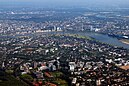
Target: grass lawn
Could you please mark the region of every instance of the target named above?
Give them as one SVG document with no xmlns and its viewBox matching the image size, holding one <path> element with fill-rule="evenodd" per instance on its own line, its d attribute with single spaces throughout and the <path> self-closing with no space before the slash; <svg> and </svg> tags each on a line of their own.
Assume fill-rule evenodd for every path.
<svg viewBox="0 0 129 86">
<path fill-rule="evenodd" d="M 50 72 L 50 74 L 54 77 L 59 77 L 64 74 L 61 72 L 55 71 L 57 72 Z"/>
<path fill-rule="evenodd" d="M 58 80 L 52 81 L 52 82 L 59 85 L 60 86 L 67 86 L 67 82 L 66 81 L 61 79 L 56 79 Z"/>
</svg>

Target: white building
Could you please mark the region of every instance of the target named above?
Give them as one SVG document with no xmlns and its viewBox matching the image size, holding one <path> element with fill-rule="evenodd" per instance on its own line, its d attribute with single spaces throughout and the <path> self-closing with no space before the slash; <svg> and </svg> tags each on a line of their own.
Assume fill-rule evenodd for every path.
<svg viewBox="0 0 129 86">
<path fill-rule="evenodd" d="M 75 69 L 75 62 L 69 62 L 69 67 L 70 71 L 74 71 Z"/>
</svg>

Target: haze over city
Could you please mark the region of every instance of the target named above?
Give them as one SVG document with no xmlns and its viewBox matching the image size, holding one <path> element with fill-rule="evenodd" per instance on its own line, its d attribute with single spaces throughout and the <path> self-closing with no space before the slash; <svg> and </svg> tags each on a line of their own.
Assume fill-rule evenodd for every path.
<svg viewBox="0 0 129 86">
<path fill-rule="evenodd" d="M 23 8 L 23 6 L 27 7 L 25 6 L 32 7 L 36 6 L 41 7 L 62 7 L 60 6 L 64 7 L 71 6 L 71 7 L 73 6 L 80 7 L 78 6 L 89 7 L 111 7 L 109 8 L 113 7 L 111 8 L 120 7 L 128 7 L 129 5 L 129 0 L 0 0 L 0 5 L 5 7 L 6 6 L 12 7 L 15 6 L 19 7 L 22 6 Z"/>
</svg>

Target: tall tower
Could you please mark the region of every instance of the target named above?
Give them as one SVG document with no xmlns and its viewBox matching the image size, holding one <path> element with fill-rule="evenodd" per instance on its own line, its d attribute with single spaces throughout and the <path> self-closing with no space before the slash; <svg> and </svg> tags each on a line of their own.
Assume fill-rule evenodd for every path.
<svg viewBox="0 0 129 86">
<path fill-rule="evenodd" d="M 82 22 L 82 25 L 81 30 L 84 31 L 84 26 Z"/>
<path fill-rule="evenodd" d="M 2 66 L 3 69 L 5 67 L 5 63 L 3 61 Z"/>
</svg>

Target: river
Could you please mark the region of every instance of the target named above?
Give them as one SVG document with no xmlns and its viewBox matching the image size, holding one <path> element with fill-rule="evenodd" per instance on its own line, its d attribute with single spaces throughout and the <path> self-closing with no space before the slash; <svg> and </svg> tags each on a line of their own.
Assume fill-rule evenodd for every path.
<svg viewBox="0 0 129 86">
<path fill-rule="evenodd" d="M 102 42 L 115 46 L 122 47 L 128 49 L 129 49 L 129 44 L 125 44 L 121 42 L 116 38 L 111 37 L 107 35 L 97 33 L 93 32 L 47 32 L 43 33 L 37 35 L 46 34 L 76 34 L 84 36 L 88 36 L 93 38 L 101 42 Z M 1 35 L 0 37 L 2 37 Z M 7 36 L 6 38 L 8 38 Z M 33 35 L 34 37 L 34 34 Z"/>
<path fill-rule="evenodd" d="M 128 49 L 129 49 L 129 45 L 127 44 L 125 44 L 121 42 L 116 38 L 111 37 L 107 35 L 95 33 L 91 32 L 93 33 L 89 32 L 88 33 L 86 32 L 84 33 L 78 33 L 81 35 L 88 36 L 93 38 L 101 42 L 107 43 L 115 46 L 122 47 Z"/>
<path fill-rule="evenodd" d="M 54 32 L 54 34 L 76 34 L 84 36 L 88 36 L 93 38 L 101 42 L 102 42 L 115 46 L 122 47 L 128 49 L 129 49 L 129 45 L 127 44 L 125 44 L 121 42 L 116 38 L 114 38 L 104 34 L 101 34 L 93 32 Z"/>
</svg>

